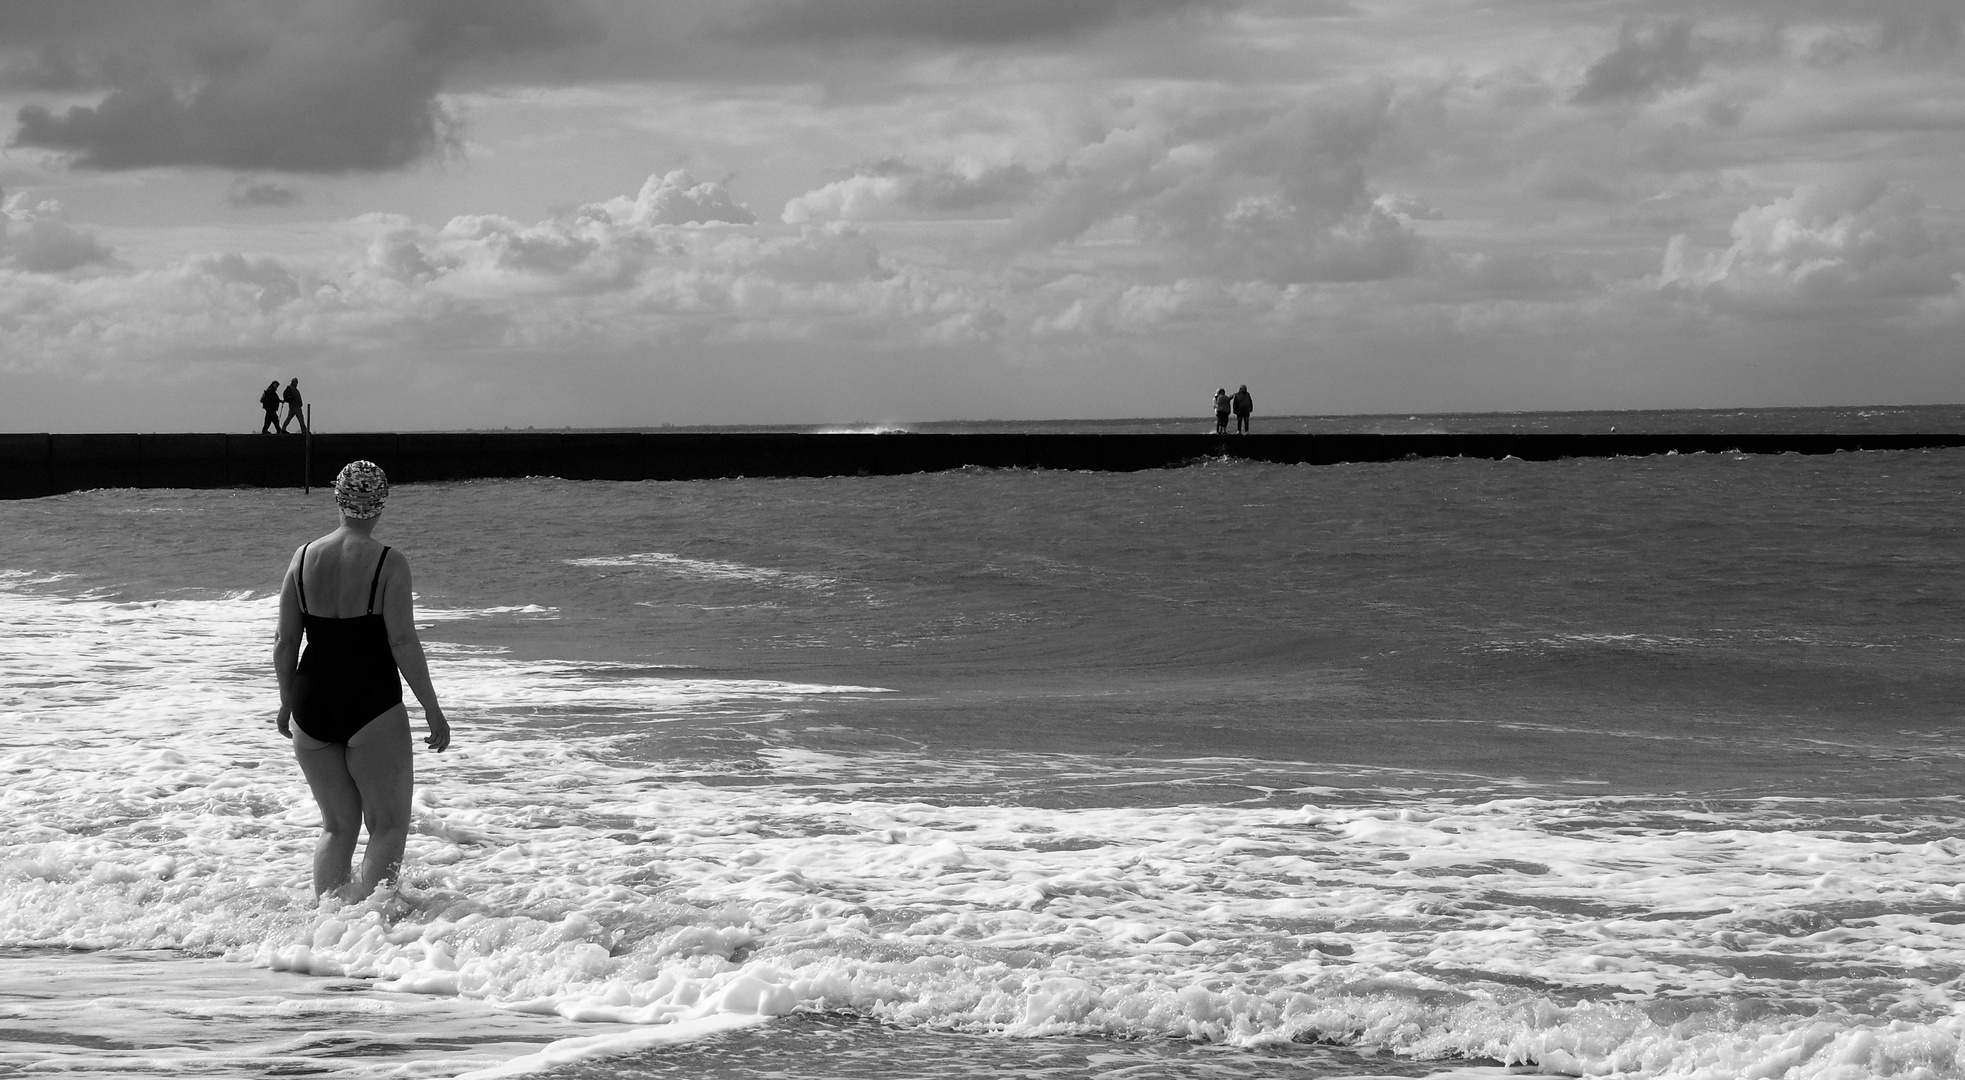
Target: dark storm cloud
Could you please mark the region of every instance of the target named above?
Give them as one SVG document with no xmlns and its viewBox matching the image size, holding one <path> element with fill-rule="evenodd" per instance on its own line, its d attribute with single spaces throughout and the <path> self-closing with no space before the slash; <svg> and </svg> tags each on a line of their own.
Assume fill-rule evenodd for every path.
<svg viewBox="0 0 1965 1080">
<path fill-rule="evenodd" d="M 739 37 L 771 43 L 876 38 L 900 39 L 952 45 L 1005 45 L 1072 37 L 1117 24 L 1222 8 L 1221 0 L 759 0 L 738 14 L 732 32 Z"/>
<path fill-rule="evenodd" d="M 448 75 L 477 60 L 554 50 L 590 32 L 580 6 L 559 0 L 317 0 L 277 5 L 171 2 L 158 4 L 179 17 L 159 24 L 156 11 L 130 13 L 153 34 L 138 36 L 114 18 L 130 6 L 109 0 L 59 0 L 55 4 L 11 3 L 0 18 L 0 36 L 28 47 L 16 50 L 13 70 L 27 77 L 39 70 L 43 82 L 101 80 L 111 89 L 97 104 L 57 110 L 36 103 L 20 109 L 13 145 L 68 152 L 77 167 L 110 170 L 176 165 L 307 173 L 381 171 L 404 167 L 441 151 L 452 137 L 452 123 L 436 98 Z M 76 20 L 77 10 L 104 21 Z"/>
<path fill-rule="evenodd" d="M 17 49 L 0 54 L 0 86 L 45 92 L 77 92 L 99 85 L 99 79 L 75 49 L 52 45 L 38 48 Z"/>
<path fill-rule="evenodd" d="M 173 50 L 184 31 L 212 7 L 212 0 L 74 0 L 20 0 L 0 5 L 0 86 L 43 92 L 72 93 L 109 88 L 118 76 L 134 76 L 150 66 L 142 54 L 146 51 Z"/>
<path fill-rule="evenodd" d="M 1663 91 L 1690 85 L 1698 79 L 1706 60 L 1706 47 L 1693 33 L 1691 23 L 1680 21 L 1643 29 L 1627 24 L 1620 31 L 1616 46 L 1587 69 L 1583 84 L 1571 99 L 1577 104 L 1594 104 L 1627 100 L 1643 100 Z"/>
</svg>

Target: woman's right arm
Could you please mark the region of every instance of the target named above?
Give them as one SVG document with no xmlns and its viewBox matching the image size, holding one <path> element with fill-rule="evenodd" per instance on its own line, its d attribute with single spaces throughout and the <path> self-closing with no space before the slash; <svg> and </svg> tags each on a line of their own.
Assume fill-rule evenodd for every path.
<svg viewBox="0 0 1965 1080">
<path fill-rule="evenodd" d="M 293 705 L 293 686 L 300 653 L 303 622 L 298 599 L 296 575 L 302 551 L 298 549 L 291 560 L 281 588 L 279 613 L 273 652 L 274 667 L 280 696 L 280 705 L 276 721 L 279 734 L 291 738 L 290 724 Z"/>
</svg>

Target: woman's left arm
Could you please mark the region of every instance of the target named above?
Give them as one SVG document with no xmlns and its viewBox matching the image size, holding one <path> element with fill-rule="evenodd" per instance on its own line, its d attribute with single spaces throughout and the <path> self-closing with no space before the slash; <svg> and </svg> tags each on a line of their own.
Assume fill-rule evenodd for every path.
<svg viewBox="0 0 1965 1080">
<path fill-rule="evenodd" d="M 390 647 L 398 668 L 422 707 L 429 732 L 426 742 L 434 750 L 442 752 L 450 744 L 450 730 L 429 675 L 427 661 L 415 629 L 411 575 L 406 559 L 399 551 L 391 551 L 383 572 L 384 585 L 383 612 Z"/>
</svg>

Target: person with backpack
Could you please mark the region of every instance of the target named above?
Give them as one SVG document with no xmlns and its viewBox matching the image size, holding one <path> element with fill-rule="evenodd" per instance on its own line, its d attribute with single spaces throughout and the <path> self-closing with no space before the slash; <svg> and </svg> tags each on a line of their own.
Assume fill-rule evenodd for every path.
<svg viewBox="0 0 1965 1080">
<path fill-rule="evenodd" d="M 1237 432 L 1244 435 L 1248 433 L 1250 417 L 1252 413 L 1252 396 L 1244 383 L 1232 397 L 1232 410 L 1235 416 L 1237 425 Z"/>
<path fill-rule="evenodd" d="M 264 413 L 261 434 L 273 433 L 280 429 L 279 412 L 282 402 L 278 380 L 273 380 L 262 393 L 260 400 Z"/>
</svg>

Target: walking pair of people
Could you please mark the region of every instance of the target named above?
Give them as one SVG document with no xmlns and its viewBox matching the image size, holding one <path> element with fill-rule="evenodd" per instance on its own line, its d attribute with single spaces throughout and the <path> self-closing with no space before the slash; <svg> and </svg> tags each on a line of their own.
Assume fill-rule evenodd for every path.
<svg viewBox="0 0 1965 1080">
<path fill-rule="evenodd" d="M 271 381 L 259 399 L 265 414 L 260 434 L 272 433 L 276 430 L 280 433 L 288 433 L 289 424 L 298 422 L 301 433 L 307 432 L 307 423 L 303 411 L 304 407 L 296 376 L 281 392 L 278 380 Z M 279 411 L 283 403 L 287 409 L 286 417 L 282 418 Z"/>
<path fill-rule="evenodd" d="M 1216 434 L 1223 435 L 1227 433 L 1230 414 L 1235 416 L 1238 434 L 1247 434 L 1249 430 L 1249 420 L 1252 413 L 1252 396 L 1244 383 L 1233 396 L 1223 388 L 1218 388 L 1213 400 L 1216 416 Z"/>
</svg>

